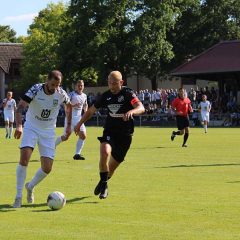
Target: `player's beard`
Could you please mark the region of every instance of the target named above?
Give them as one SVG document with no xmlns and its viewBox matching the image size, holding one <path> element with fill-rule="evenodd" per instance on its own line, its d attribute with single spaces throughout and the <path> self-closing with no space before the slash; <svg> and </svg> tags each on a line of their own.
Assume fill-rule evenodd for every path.
<svg viewBox="0 0 240 240">
<path fill-rule="evenodd" d="M 45 85 L 48 93 L 50 94 L 54 94 L 55 93 L 55 89 L 50 89 L 47 84 Z"/>
</svg>

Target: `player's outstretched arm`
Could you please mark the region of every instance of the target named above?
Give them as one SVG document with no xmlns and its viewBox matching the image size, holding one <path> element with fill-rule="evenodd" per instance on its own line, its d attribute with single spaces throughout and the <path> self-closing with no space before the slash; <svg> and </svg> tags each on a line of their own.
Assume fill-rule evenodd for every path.
<svg viewBox="0 0 240 240">
<path fill-rule="evenodd" d="M 97 110 L 95 106 L 93 104 L 84 114 L 81 119 L 75 127 L 74 130 L 75 134 L 78 135 L 80 130 L 81 125 L 91 118 L 93 115 Z"/>
<path fill-rule="evenodd" d="M 18 139 L 21 137 L 22 133 L 22 116 L 25 109 L 27 108 L 28 104 L 28 103 L 21 99 L 18 104 L 16 111 L 16 129 L 14 135 L 15 138 Z"/>
</svg>

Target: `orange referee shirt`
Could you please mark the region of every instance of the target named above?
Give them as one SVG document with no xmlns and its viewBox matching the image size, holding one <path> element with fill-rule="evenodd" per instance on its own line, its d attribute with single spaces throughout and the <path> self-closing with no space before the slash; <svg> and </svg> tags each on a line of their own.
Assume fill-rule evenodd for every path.
<svg viewBox="0 0 240 240">
<path fill-rule="evenodd" d="M 180 114 L 177 115 L 183 116 L 187 116 L 189 111 L 193 110 L 192 109 L 191 104 L 191 102 L 189 98 L 183 98 L 183 99 L 178 97 L 174 99 L 172 103 L 172 107 Z"/>
</svg>

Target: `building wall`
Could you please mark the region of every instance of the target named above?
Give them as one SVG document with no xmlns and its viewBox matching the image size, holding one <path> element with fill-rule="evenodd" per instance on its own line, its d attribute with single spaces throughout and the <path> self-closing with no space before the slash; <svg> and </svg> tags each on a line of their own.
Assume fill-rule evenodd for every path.
<svg viewBox="0 0 240 240">
<path fill-rule="evenodd" d="M 145 77 L 139 77 L 139 83 L 137 83 L 137 78 L 136 76 L 132 76 L 127 79 L 127 86 L 135 91 L 147 89 L 150 91 L 152 91 L 151 81 Z M 179 78 L 173 78 L 167 77 L 158 80 L 158 88 L 169 89 L 174 88 L 172 89 L 177 89 L 181 87 L 181 79 Z M 98 93 L 102 93 L 108 89 L 108 86 L 104 86 L 100 87 L 85 87 L 84 92 L 87 94 L 92 93 L 95 95 Z"/>
<path fill-rule="evenodd" d="M 0 67 L 0 99 L 3 99 L 5 96 L 5 73 Z"/>
<path fill-rule="evenodd" d="M 138 90 L 147 89 L 151 91 L 152 89 L 151 81 L 147 78 L 145 77 L 139 76 L 139 83 L 137 83 L 137 76 L 133 76 L 128 78 L 128 86 L 133 89 L 136 90 Z M 176 77 L 177 78 L 174 78 L 167 76 L 158 79 L 158 88 L 169 89 L 173 88 L 174 89 L 178 88 L 177 89 L 181 87 L 181 79 Z"/>
</svg>

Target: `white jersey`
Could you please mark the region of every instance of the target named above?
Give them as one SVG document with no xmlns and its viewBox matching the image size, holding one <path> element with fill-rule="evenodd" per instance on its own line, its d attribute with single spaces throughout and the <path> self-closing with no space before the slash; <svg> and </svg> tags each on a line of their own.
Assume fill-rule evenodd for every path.
<svg viewBox="0 0 240 240">
<path fill-rule="evenodd" d="M 199 105 L 200 110 L 201 108 L 201 113 L 208 113 L 210 111 L 211 107 L 211 103 L 208 101 L 204 101 L 206 102 L 201 101 Z"/>
<path fill-rule="evenodd" d="M 4 114 L 13 113 L 14 113 L 14 111 L 16 107 L 16 101 L 14 99 L 8 100 L 5 98 L 3 101 L 4 104 L 6 101 L 6 104 L 4 108 Z"/>
<path fill-rule="evenodd" d="M 87 95 L 84 93 L 82 93 L 80 94 L 75 91 L 73 91 L 69 93 L 70 100 L 72 105 L 76 105 L 77 106 L 73 106 L 72 111 L 72 118 L 79 117 L 81 117 L 83 108 L 87 103 Z"/>
<path fill-rule="evenodd" d="M 60 87 L 56 90 L 54 94 L 50 95 L 45 94 L 44 89 L 44 84 L 36 84 L 29 89 L 22 98 L 25 101 L 29 103 L 29 107 L 26 116 L 26 121 L 24 126 L 37 129 L 54 129 L 56 126 L 56 122 L 59 111 L 60 105 L 63 103 L 67 104 L 71 102 L 66 92 Z"/>
</svg>

